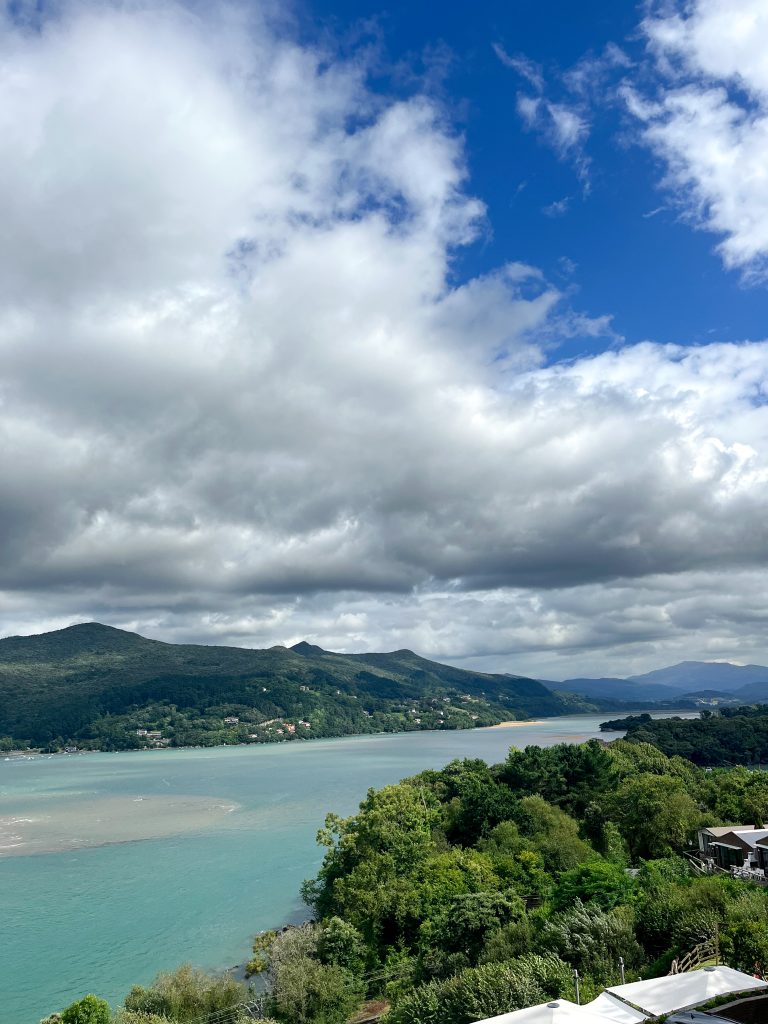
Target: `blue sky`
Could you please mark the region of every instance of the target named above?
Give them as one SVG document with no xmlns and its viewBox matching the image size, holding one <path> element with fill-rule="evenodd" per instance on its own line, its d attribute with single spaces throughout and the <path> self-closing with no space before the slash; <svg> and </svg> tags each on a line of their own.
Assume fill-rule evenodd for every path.
<svg viewBox="0 0 768 1024">
<path fill-rule="evenodd" d="M 421 82 L 404 83 L 403 67 L 428 77 L 465 137 L 471 189 L 488 205 L 488 229 L 481 242 L 461 254 L 456 273 L 470 275 L 485 272 L 506 260 L 520 260 L 542 268 L 557 284 L 574 289 L 574 304 L 592 316 L 612 315 L 614 330 L 630 343 L 650 339 L 684 345 L 763 337 L 768 309 L 766 287 L 744 287 L 740 272 L 725 270 L 715 252 L 716 234 L 692 230 L 673 192 L 663 187 L 664 164 L 638 142 L 636 128 L 614 94 L 620 80 L 645 62 L 647 40 L 638 33 L 645 5 L 594 2 L 575 4 L 562 0 L 472 3 L 470 17 L 466 4 L 396 3 L 382 5 L 364 0 L 355 3 L 319 2 L 304 5 L 304 32 L 330 31 L 336 38 L 359 35 L 380 48 L 382 87 L 394 91 L 418 88 Z M 585 181 L 570 158 L 560 159 L 536 131 L 527 130 L 516 110 L 516 96 L 533 92 L 521 74 L 503 65 L 493 47 L 499 46 L 512 57 L 525 57 L 540 68 L 548 91 L 556 100 L 574 101 L 561 79 L 583 59 L 599 58 L 610 44 L 619 46 L 635 67 L 621 68 L 608 76 L 607 89 L 586 106 L 591 128 L 583 150 L 590 163 Z M 566 358 L 579 351 L 595 351 L 612 340 L 583 338 L 564 344 L 556 355 Z M 547 215 L 544 210 L 565 199 L 568 207 L 562 215 Z"/>
<path fill-rule="evenodd" d="M 546 677 L 634 674 L 687 658 L 768 663 L 768 345 L 765 325 L 768 278 L 768 11 L 763 0 L 667 0 L 638 7 L 612 3 L 416 4 L 223 2 L 62 0 L 55 5 L 0 3 L 0 476 L 0 634 L 31 633 L 93 619 L 167 640 L 259 647 L 308 641 L 344 651 L 412 649 L 437 660 Z"/>
</svg>

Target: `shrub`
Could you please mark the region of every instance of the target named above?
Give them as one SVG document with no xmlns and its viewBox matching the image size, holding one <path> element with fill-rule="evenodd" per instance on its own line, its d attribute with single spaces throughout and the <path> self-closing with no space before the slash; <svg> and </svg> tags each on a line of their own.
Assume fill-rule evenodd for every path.
<svg viewBox="0 0 768 1024">
<path fill-rule="evenodd" d="M 88 994 L 62 1011 L 61 1018 L 62 1024 L 110 1024 L 111 1014 L 109 1004 L 104 1000 L 92 994 Z"/>
<path fill-rule="evenodd" d="M 399 1000 L 387 1016 L 385 1024 L 465 1024 L 544 1001 L 570 991 L 571 972 L 567 964 L 557 957 L 530 954 L 504 963 L 495 963 L 465 970 L 445 981 L 433 981 L 421 986 Z"/>
<path fill-rule="evenodd" d="M 164 1017 L 176 1022 L 189 1022 L 207 1014 L 236 1007 L 247 1000 L 248 992 L 247 987 L 228 975 L 214 975 L 195 969 L 187 963 L 172 972 L 158 975 L 149 988 L 135 986 L 126 998 L 124 1006 L 127 1010 Z"/>
</svg>

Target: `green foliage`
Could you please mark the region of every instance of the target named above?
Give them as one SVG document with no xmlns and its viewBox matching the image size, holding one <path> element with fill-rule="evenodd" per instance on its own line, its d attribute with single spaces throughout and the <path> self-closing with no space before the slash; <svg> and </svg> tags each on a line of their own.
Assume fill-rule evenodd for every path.
<svg viewBox="0 0 768 1024">
<path fill-rule="evenodd" d="M 730 965 L 747 973 L 756 973 L 764 977 L 768 969 L 768 929 L 765 922 L 748 921 L 738 924 L 729 936 L 732 953 L 730 960 Z"/>
<path fill-rule="evenodd" d="M 768 761 L 768 706 L 758 705 L 738 708 L 725 708 L 697 719 L 670 718 L 650 720 L 648 716 L 632 722 L 626 739 L 631 742 L 652 744 L 669 756 L 680 755 L 698 765 L 707 766 L 759 765 Z M 765 821 L 765 805 L 763 805 L 763 816 L 758 820 Z"/>
<path fill-rule="evenodd" d="M 336 963 L 321 961 L 323 946 L 323 930 L 319 925 L 309 924 L 289 929 L 277 936 L 270 947 L 270 1008 L 277 1020 L 292 1024 L 343 1024 L 362 1001 L 362 986 L 351 970 Z M 360 941 L 351 930 L 331 925 L 331 942 L 325 951 L 345 955 L 353 954 Z"/>
<path fill-rule="evenodd" d="M 149 1014 L 121 1009 L 112 1017 L 112 1024 L 167 1024 L 168 1018 L 153 1014 Z M 233 1022 L 233 1024 L 239 1024 L 239 1022 Z"/>
<path fill-rule="evenodd" d="M 595 852 L 588 842 L 580 838 L 578 822 L 559 808 L 551 805 L 539 796 L 531 796 L 523 799 L 520 803 L 518 819 L 522 833 L 527 837 L 531 846 L 540 853 L 545 864 L 554 872 L 566 871 L 595 857 Z"/>
<path fill-rule="evenodd" d="M 611 802 L 614 816 L 634 858 L 655 858 L 681 852 L 691 843 L 697 829 L 702 823 L 702 815 L 694 798 L 690 795 L 681 779 L 670 774 L 655 774 L 643 772 L 624 779 Z"/>
<path fill-rule="evenodd" d="M 498 931 L 506 925 L 519 921 L 524 917 L 525 909 L 523 902 L 512 894 L 506 895 L 496 892 L 481 892 L 456 896 L 445 903 L 432 920 L 428 919 L 421 927 L 421 947 L 431 973 L 448 974 L 460 967 L 476 965 L 490 934 Z"/>
<path fill-rule="evenodd" d="M 545 920 L 539 934 L 539 939 L 543 948 L 553 951 L 582 973 L 601 979 L 608 983 L 615 983 L 619 955 L 623 957 L 628 967 L 633 967 L 642 963 L 644 958 L 643 951 L 635 939 L 632 914 L 624 907 L 606 911 L 593 904 L 585 905 L 579 901 L 572 907 Z"/>
<path fill-rule="evenodd" d="M 273 930 L 267 930 L 257 935 L 254 940 L 252 946 L 252 956 L 245 966 L 245 973 L 246 977 L 250 977 L 256 974 L 262 973 L 267 970 L 269 963 L 269 959 L 268 952 L 278 933 Z"/>
<path fill-rule="evenodd" d="M 365 949 L 361 933 L 353 926 L 339 917 L 334 916 L 324 923 L 318 942 L 318 957 L 323 963 L 343 968 L 355 975 L 363 973 Z"/>
<path fill-rule="evenodd" d="M 419 987 L 398 1001 L 386 1017 L 386 1024 L 465 1024 L 563 995 L 570 987 L 570 972 L 566 964 L 556 957 L 531 955 L 500 964 L 487 965 L 464 970 L 446 981 L 428 983 Z"/>
<path fill-rule="evenodd" d="M 523 751 L 511 749 L 505 763 L 501 768 L 500 780 L 517 793 L 540 797 L 573 815 L 581 816 L 589 803 L 598 795 L 610 790 L 613 780 L 613 759 L 597 741 L 593 740 L 581 745 L 562 744 L 547 748 L 528 747 Z"/>
<path fill-rule="evenodd" d="M 506 925 L 489 933 L 484 947 L 479 957 L 479 964 L 508 961 L 533 951 L 536 941 L 536 919 L 531 915 L 527 915 L 521 919 Z"/>
<path fill-rule="evenodd" d="M 248 996 L 247 988 L 228 975 L 212 975 L 186 964 L 172 972 L 159 974 L 149 988 L 134 986 L 125 1000 L 125 1008 L 130 1011 L 161 1016 L 180 1023 L 192 1021 L 199 1017 L 219 1011 L 233 1008 L 245 1002 Z"/>
<path fill-rule="evenodd" d="M 560 877 L 553 895 L 553 905 L 556 911 L 573 905 L 578 901 L 585 903 L 591 903 L 605 910 L 631 902 L 635 889 L 634 881 L 620 865 L 604 861 L 590 861 L 566 872 Z"/>
<path fill-rule="evenodd" d="M 109 1004 L 104 1000 L 92 994 L 88 994 L 80 1000 L 67 1007 L 61 1014 L 61 1024 L 110 1024 L 111 1014 Z"/>
<path fill-rule="evenodd" d="M 478 842 L 478 848 L 487 855 L 496 874 L 512 888 L 522 896 L 541 896 L 549 892 L 552 884 L 552 879 L 545 869 L 542 854 L 530 848 L 527 840 L 522 837 L 516 824 L 510 821 L 501 823 L 495 827 L 487 838 Z"/>
<path fill-rule="evenodd" d="M 478 759 L 467 759 L 462 761 L 453 761 L 440 772 L 428 773 L 431 784 L 445 808 L 445 829 L 447 837 L 451 842 L 466 846 L 475 844 L 479 838 L 488 834 L 494 826 L 513 817 L 518 800 L 508 786 L 496 781 L 486 763 Z"/>
<path fill-rule="evenodd" d="M 768 820 L 768 773 L 761 771 L 751 771 L 744 767 L 737 767 L 730 770 L 717 769 L 707 774 L 707 799 L 719 820 L 725 823 L 762 823 Z"/>
<path fill-rule="evenodd" d="M 325 965 L 312 958 L 304 958 L 288 963 L 284 963 L 276 973 L 270 1003 L 276 1019 L 291 1024 L 343 1024 L 362 1001 L 361 988 L 349 972 L 334 965 Z"/>
<path fill-rule="evenodd" d="M 619 718 L 605 721 L 601 723 L 599 727 L 601 731 L 607 732 L 614 731 L 629 731 L 637 729 L 646 724 L 652 722 L 651 714 L 643 713 L 639 715 L 630 715 L 623 718 Z"/>
</svg>

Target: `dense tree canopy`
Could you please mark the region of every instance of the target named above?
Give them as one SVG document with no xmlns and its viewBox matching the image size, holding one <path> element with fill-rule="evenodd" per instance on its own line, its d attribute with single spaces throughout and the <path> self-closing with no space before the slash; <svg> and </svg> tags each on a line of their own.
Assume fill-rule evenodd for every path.
<svg viewBox="0 0 768 1024">
<path fill-rule="evenodd" d="M 632 742 L 652 744 L 669 756 L 680 755 L 701 766 L 761 765 L 768 762 L 768 707 L 763 705 L 732 708 L 725 707 L 715 712 L 705 709 L 698 719 L 665 718 L 652 720 L 646 715 L 603 724 L 629 728 L 628 737 Z"/>
</svg>

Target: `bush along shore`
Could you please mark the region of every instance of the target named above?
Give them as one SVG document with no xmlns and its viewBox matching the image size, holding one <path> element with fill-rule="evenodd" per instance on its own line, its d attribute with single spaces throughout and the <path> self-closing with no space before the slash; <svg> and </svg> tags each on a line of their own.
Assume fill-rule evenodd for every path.
<svg viewBox="0 0 768 1024">
<path fill-rule="evenodd" d="M 319 874 L 302 887 L 311 923 L 257 936 L 248 970 L 257 985 L 205 974 L 186 967 L 130 992 L 122 1008 L 112 1011 L 94 997 L 84 1010 L 64 1010 L 63 1024 L 87 1021 L 139 1024 L 241 1020 L 256 1012 L 284 1024 L 338 1024 L 384 1014 L 384 1024 L 464 1024 L 552 998 L 575 998 L 574 971 L 578 971 L 582 1001 L 620 980 L 620 962 L 628 980 L 667 974 L 673 959 L 707 943 L 720 960 L 750 973 L 768 971 L 768 890 L 725 875 L 699 876 L 686 855 L 699 827 L 737 821 L 765 821 L 768 816 L 768 775 L 741 767 L 707 771 L 678 756 L 669 757 L 650 744 L 618 740 L 609 746 L 595 742 L 511 751 L 504 763 L 491 766 L 480 760 L 458 761 L 368 794 L 354 817 L 328 816 L 318 838 L 326 852 Z"/>
</svg>

